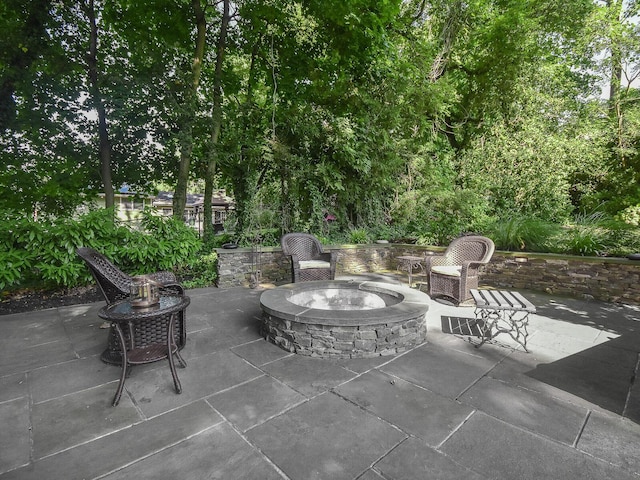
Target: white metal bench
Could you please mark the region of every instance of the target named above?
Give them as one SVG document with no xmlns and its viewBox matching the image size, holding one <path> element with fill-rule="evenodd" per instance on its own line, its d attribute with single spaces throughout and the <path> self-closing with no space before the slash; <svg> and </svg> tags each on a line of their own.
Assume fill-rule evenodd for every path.
<svg viewBox="0 0 640 480">
<path fill-rule="evenodd" d="M 527 327 L 529 314 L 536 312 L 536 307 L 518 292 L 491 290 L 481 290 L 471 289 L 470 292 L 476 305 L 475 311 L 476 323 L 482 334 L 482 339 L 478 347 L 482 346 L 486 341 L 502 333 L 507 333 L 528 352 L 527 344 L 528 331 Z"/>
</svg>

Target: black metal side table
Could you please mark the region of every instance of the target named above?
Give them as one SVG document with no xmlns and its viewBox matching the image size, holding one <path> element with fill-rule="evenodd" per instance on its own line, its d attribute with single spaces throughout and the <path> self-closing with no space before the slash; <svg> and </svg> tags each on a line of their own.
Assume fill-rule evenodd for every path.
<svg viewBox="0 0 640 480">
<path fill-rule="evenodd" d="M 118 405 L 124 386 L 126 376 L 131 366 L 159 361 L 168 358 L 176 392 L 181 393 L 182 389 L 176 370 L 173 355 L 177 357 L 181 366 L 186 368 L 186 363 L 179 353 L 179 349 L 175 338 L 174 327 L 177 314 L 185 309 L 191 302 L 188 296 L 161 295 L 159 304 L 146 308 L 134 308 L 129 300 L 123 300 L 104 307 L 98 313 L 99 317 L 111 322 L 119 340 L 122 357 L 122 364 L 120 382 L 113 400 L 113 406 Z M 161 332 L 161 335 L 155 335 L 148 332 Z M 125 328 L 127 333 L 125 337 Z"/>
</svg>

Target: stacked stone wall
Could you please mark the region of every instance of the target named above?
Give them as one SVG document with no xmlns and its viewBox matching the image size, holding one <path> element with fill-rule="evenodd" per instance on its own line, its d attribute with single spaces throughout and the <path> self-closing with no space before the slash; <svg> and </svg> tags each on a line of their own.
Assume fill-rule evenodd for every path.
<svg viewBox="0 0 640 480">
<path fill-rule="evenodd" d="M 640 262 L 621 258 L 582 257 L 546 254 L 495 252 L 490 263 L 483 268 L 480 275 L 480 285 L 503 289 L 520 289 L 630 304 L 640 305 Z M 284 256 L 279 248 L 269 247 L 256 254 L 249 249 L 218 250 L 218 287 L 225 288 L 250 284 L 250 278 L 257 265 L 261 275 L 261 281 L 279 284 L 291 282 L 291 269 L 289 259 Z M 327 247 L 338 252 L 337 274 L 381 273 L 397 270 L 397 256 L 414 255 L 436 254 L 442 252 L 444 248 L 396 244 L 374 244 L 370 245 Z"/>
</svg>

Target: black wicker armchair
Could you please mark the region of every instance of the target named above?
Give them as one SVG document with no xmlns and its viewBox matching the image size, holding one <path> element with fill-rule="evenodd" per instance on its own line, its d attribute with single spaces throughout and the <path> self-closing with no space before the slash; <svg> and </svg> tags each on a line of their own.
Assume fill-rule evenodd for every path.
<svg viewBox="0 0 640 480">
<path fill-rule="evenodd" d="M 90 248 L 82 247 L 76 250 L 77 255 L 84 260 L 104 297 L 108 305 L 129 297 L 133 278 L 119 269 L 102 254 Z M 169 295 L 184 296 L 184 288 L 177 282 L 174 274 L 170 272 L 156 272 L 145 276 L 161 284 L 159 290 L 162 295 Z M 115 329 L 111 327 L 107 349 L 102 354 L 101 358 L 105 363 L 121 365 L 121 355 L 119 341 Z M 186 340 L 185 310 L 179 312 L 174 328 L 174 337 L 180 349 L 184 347 Z M 166 338 L 166 329 L 162 333 L 150 323 L 149 331 L 142 334 L 143 339 L 151 343 L 156 343 L 159 339 Z"/>
<path fill-rule="evenodd" d="M 429 295 L 433 297 L 444 296 L 455 300 L 458 304 L 467 302 L 472 299 L 470 289 L 478 289 L 478 271 L 481 266 L 489 262 L 493 254 L 495 247 L 491 239 L 480 236 L 465 236 L 453 240 L 442 255 L 425 256 L 425 270 L 429 275 Z"/>
<path fill-rule="evenodd" d="M 337 252 L 324 252 L 322 245 L 316 237 L 310 234 L 302 233 L 287 233 L 281 239 L 281 245 L 283 253 L 291 258 L 292 279 L 292 283 L 319 280 L 333 280 L 335 276 L 337 256 Z"/>
</svg>

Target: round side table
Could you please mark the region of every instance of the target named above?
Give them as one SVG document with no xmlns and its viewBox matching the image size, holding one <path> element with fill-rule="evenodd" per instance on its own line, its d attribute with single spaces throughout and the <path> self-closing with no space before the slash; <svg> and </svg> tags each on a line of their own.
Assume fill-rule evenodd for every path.
<svg viewBox="0 0 640 480">
<path fill-rule="evenodd" d="M 190 298 L 186 296 L 162 295 L 158 304 L 154 306 L 145 308 L 135 308 L 128 299 L 103 307 L 98 313 L 99 317 L 112 323 L 120 344 L 122 355 L 121 375 L 119 384 L 113 400 L 113 406 L 118 405 L 124 386 L 126 375 L 131 366 L 154 362 L 168 358 L 176 393 L 181 393 L 182 389 L 177 374 L 173 357 L 176 356 L 181 366 L 186 368 L 186 363 L 180 355 L 174 332 L 174 326 L 178 312 L 183 311 L 190 303 Z M 148 332 L 160 332 L 160 335 L 153 335 Z"/>
</svg>

